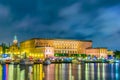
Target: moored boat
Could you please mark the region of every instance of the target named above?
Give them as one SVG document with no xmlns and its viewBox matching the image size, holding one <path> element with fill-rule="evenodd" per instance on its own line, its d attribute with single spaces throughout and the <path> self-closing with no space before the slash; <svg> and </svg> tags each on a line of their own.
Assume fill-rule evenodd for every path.
<svg viewBox="0 0 120 80">
<path fill-rule="evenodd" d="M 46 65 L 50 65 L 51 63 L 50 59 L 45 59 L 45 61 L 43 61 L 43 64 Z"/>
<path fill-rule="evenodd" d="M 77 64 L 82 63 L 76 59 L 75 59 L 71 61 L 73 62 L 71 63 Z"/>
<path fill-rule="evenodd" d="M 20 65 L 33 65 L 34 63 L 35 62 L 31 61 L 25 59 L 20 61 Z"/>
</svg>

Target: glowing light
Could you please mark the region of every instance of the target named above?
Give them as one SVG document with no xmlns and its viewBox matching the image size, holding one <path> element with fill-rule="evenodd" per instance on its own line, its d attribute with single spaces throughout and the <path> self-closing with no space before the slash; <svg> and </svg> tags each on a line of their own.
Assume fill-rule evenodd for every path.
<svg viewBox="0 0 120 80">
<path fill-rule="evenodd" d="M 8 55 L 6 54 L 2 54 L 3 59 L 4 58 L 8 57 Z"/>
<path fill-rule="evenodd" d="M 30 53 L 29 55 L 31 56 L 33 54 Z"/>
</svg>

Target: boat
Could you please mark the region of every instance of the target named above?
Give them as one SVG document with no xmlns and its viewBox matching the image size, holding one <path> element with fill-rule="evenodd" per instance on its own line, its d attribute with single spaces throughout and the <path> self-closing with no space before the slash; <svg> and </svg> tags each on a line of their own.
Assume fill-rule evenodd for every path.
<svg viewBox="0 0 120 80">
<path fill-rule="evenodd" d="M 33 65 L 35 63 L 32 61 L 30 61 L 26 59 L 22 59 L 24 60 L 20 60 L 20 65 Z"/>
<path fill-rule="evenodd" d="M 77 64 L 82 63 L 76 59 L 74 59 L 73 58 L 72 63 Z"/>
<path fill-rule="evenodd" d="M 109 59 L 109 63 L 120 63 L 120 60 L 114 59 L 110 60 Z"/>
<path fill-rule="evenodd" d="M 43 62 L 43 60 L 39 59 L 37 60 L 32 61 L 35 63 L 33 64 L 42 64 Z"/>
<path fill-rule="evenodd" d="M 44 62 L 43 60 L 43 65 L 50 65 L 51 63 L 50 59 L 48 57 L 47 60 L 46 58 Z"/>
</svg>

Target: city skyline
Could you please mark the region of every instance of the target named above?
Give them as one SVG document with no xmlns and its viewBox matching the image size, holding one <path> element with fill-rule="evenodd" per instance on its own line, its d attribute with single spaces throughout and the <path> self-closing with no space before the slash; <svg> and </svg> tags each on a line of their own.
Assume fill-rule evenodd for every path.
<svg viewBox="0 0 120 80">
<path fill-rule="evenodd" d="M 119 24 L 120 18 L 120 1 L 118 0 L 109 0 L 94 0 L 90 1 L 86 0 L 58 0 L 60 1 L 54 0 L 51 1 L 47 0 L 27 0 L 29 1 L 19 0 L 21 1 L 15 0 L 11 1 L 7 0 L 1 0 L 0 3 L 0 33 L 1 31 L 0 38 L 0 43 L 4 42 L 8 43 L 13 41 L 14 34 L 15 35 L 17 35 L 19 43 L 20 42 L 28 39 L 35 38 L 47 38 L 68 39 L 87 40 L 92 40 L 93 42 L 93 47 L 106 47 L 109 49 L 116 50 L 120 50 L 120 37 L 119 39 L 120 31 L 120 22 Z"/>
</svg>

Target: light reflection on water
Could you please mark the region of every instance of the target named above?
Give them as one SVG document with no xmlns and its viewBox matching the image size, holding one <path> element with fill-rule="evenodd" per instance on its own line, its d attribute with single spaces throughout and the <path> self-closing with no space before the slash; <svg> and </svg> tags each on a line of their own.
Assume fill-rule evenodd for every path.
<svg viewBox="0 0 120 80">
<path fill-rule="evenodd" d="M 120 64 L 116 63 L 114 64 L 98 63 L 86 63 L 84 64 L 51 64 L 47 66 L 41 64 L 29 65 L 18 65 L 8 64 L 0 65 L 0 80 L 120 80 L 120 76 L 119 78 L 120 72 Z"/>
</svg>

